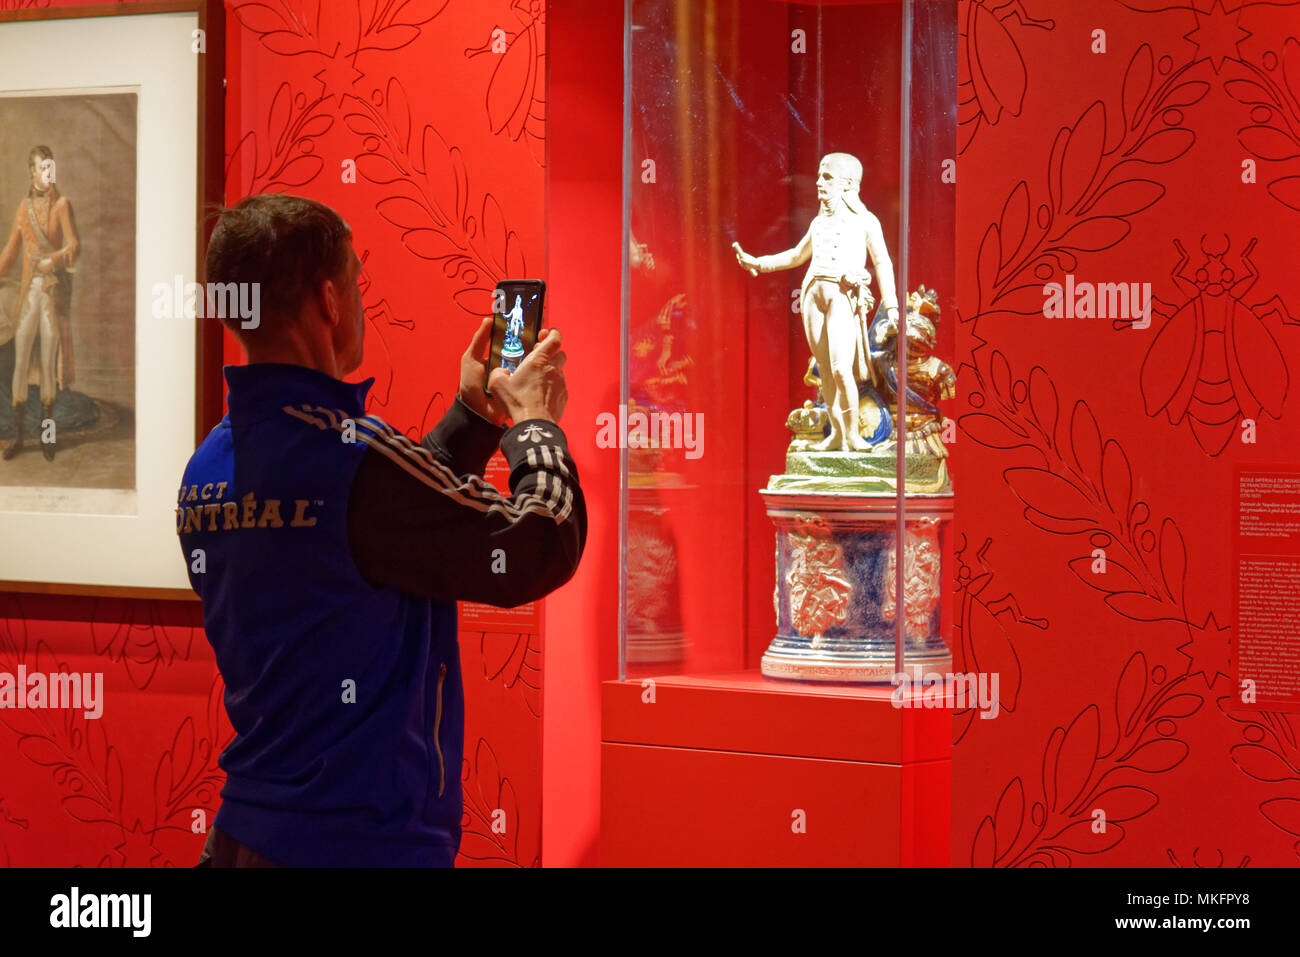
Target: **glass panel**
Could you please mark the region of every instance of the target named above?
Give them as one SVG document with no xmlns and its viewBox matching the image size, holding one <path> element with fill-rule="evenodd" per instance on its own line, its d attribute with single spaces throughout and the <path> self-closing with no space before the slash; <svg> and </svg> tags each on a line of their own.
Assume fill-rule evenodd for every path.
<svg viewBox="0 0 1300 957">
<path fill-rule="evenodd" d="M 857 3 L 714 0 L 628 0 L 625 187 L 625 382 L 619 434 L 626 438 L 621 668 L 624 677 L 764 671 L 805 680 L 862 680 L 867 657 L 880 681 L 892 677 L 894 645 L 906 631 L 889 603 L 898 571 L 895 552 L 903 490 L 897 490 L 896 400 L 890 375 L 906 292 L 900 259 L 911 257 L 914 274 L 941 288 L 938 303 L 952 300 L 952 184 L 941 184 L 938 154 L 953 158 L 955 112 L 930 116 L 932 103 L 955 101 L 956 0 L 922 0 L 915 6 L 934 9 L 917 21 L 902 0 Z M 903 461 L 936 491 L 942 456 L 933 452 Z M 901 212 L 908 189 L 912 222 L 925 221 L 903 248 Z M 951 322 L 939 325 L 936 355 L 951 355 Z M 903 57 L 905 26 L 919 34 L 910 57 Z"/>
<path fill-rule="evenodd" d="M 944 414 L 944 405 L 955 393 L 954 349 L 955 253 L 957 0 L 909 0 L 905 6 L 903 47 L 909 52 L 903 62 L 904 110 L 903 177 L 899 266 L 900 289 L 907 290 L 903 334 L 895 360 L 895 380 L 906 377 L 908 385 L 905 450 L 899 457 L 900 474 L 908 476 L 897 487 L 897 512 L 906 518 L 896 526 L 895 555 L 901 550 L 906 561 L 895 569 L 894 592 L 903 591 L 906 614 L 896 618 L 896 668 L 913 676 L 951 672 L 953 554 L 951 529 L 953 506 L 949 445 L 955 437 L 955 422 Z"/>
</svg>

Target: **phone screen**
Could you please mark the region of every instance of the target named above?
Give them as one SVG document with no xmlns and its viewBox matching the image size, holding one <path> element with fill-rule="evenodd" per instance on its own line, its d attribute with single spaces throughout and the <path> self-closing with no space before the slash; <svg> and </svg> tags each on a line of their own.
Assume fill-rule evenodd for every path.
<svg viewBox="0 0 1300 957">
<path fill-rule="evenodd" d="M 493 302 L 493 316 L 494 320 L 487 374 L 499 367 L 511 374 L 536 344 L 541 324 L 545 286 L 542 280 L 503 280 L 497 284 Z"/>
</svg>

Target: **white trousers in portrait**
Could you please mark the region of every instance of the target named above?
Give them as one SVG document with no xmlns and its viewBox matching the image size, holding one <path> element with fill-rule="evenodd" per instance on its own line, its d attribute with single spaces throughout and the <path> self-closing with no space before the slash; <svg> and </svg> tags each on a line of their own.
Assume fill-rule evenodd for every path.
<svg viewBox="0 0 1300 957">
<path fill-rule="evenodd" d="M 58 340 L 53 303 L 50 296 L 45 293 L 43 276 L 34 276 L 26 298 L 21 305 L 15 336 L 15 362 L 13 378 L 13 400 L 15 404 L 26 401 L 28 396 L 28 380 L 34 342 L 38 332 L 41 340 L 40 357 L 40 396 L 42 403 L 52 402 L 56 394 L 55 368 Z"/>
</svg>

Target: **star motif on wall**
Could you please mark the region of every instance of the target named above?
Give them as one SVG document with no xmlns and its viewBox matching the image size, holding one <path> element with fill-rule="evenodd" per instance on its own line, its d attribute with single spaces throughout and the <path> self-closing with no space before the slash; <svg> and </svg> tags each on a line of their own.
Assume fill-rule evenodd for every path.
<svg viewBox="0 0 1300 957">
<path fill-rule="evenodd" d="M 138 818 L 130 830 L 123 829 L 123 841 L 114 848 L 122 859 L 124 867 L 146 867 L 151 866 L 163 854 L 152 845 L 153 832 L 143 829 L 141 822 Z"/>
<path fill-rule="evenodd" d="M 1233 629 L 1217 625 L 1213 612 L 1209 612 L 1201 627 L 1187 622 L 1190 636 L 1189 640 L 1177 648 L 1189 660 L 1188 675 L 1204 674 L 1206 686 L 1212 689 L 1219 675 L 1229 678 L 1228 636 Z"/>
<path fill-rule="evenodd" d="M 313 77 L 322 84 L 321 98 L 336 95 L 341 109 L 345 97 L 358 80 L 366 75 L 355 67 L 356 54 L 341 53 L 342 44 L 336 44 L 334 52 L 327 57 L 325 64 Z"/>
<path fill-rule="evenodd" d="M 1214 0 L 1214 4 L 1206 14 L 1196 11 L 1197 27 L 1183 37 L 1197 47 L 1192 63 L 1208 58 L 1216 74 L 1220 71 L 1224 59 L 1238 59 L 1238 45 L 1252 34 L 1239 26 L 1240 9 L 1229 13 L 1223 5 L 1223 0 Z"/>
</svg>

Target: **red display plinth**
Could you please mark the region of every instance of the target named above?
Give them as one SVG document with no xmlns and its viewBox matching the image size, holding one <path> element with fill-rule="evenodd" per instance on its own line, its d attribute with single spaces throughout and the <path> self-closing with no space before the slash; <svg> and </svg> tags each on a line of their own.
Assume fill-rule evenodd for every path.
<svg viewBox="0 0 1300 957">
<path fill-rule="evenodd" d="M 602 695 L 601 866 L 948 866 L 952 717 L 946 708 L 921 708 L 919 694 L 903 699 L 917 707 L 898 707 L 889 686 L 816 685 L 767 679 L 756 671 L 604 682 Z"/>
</svg>

